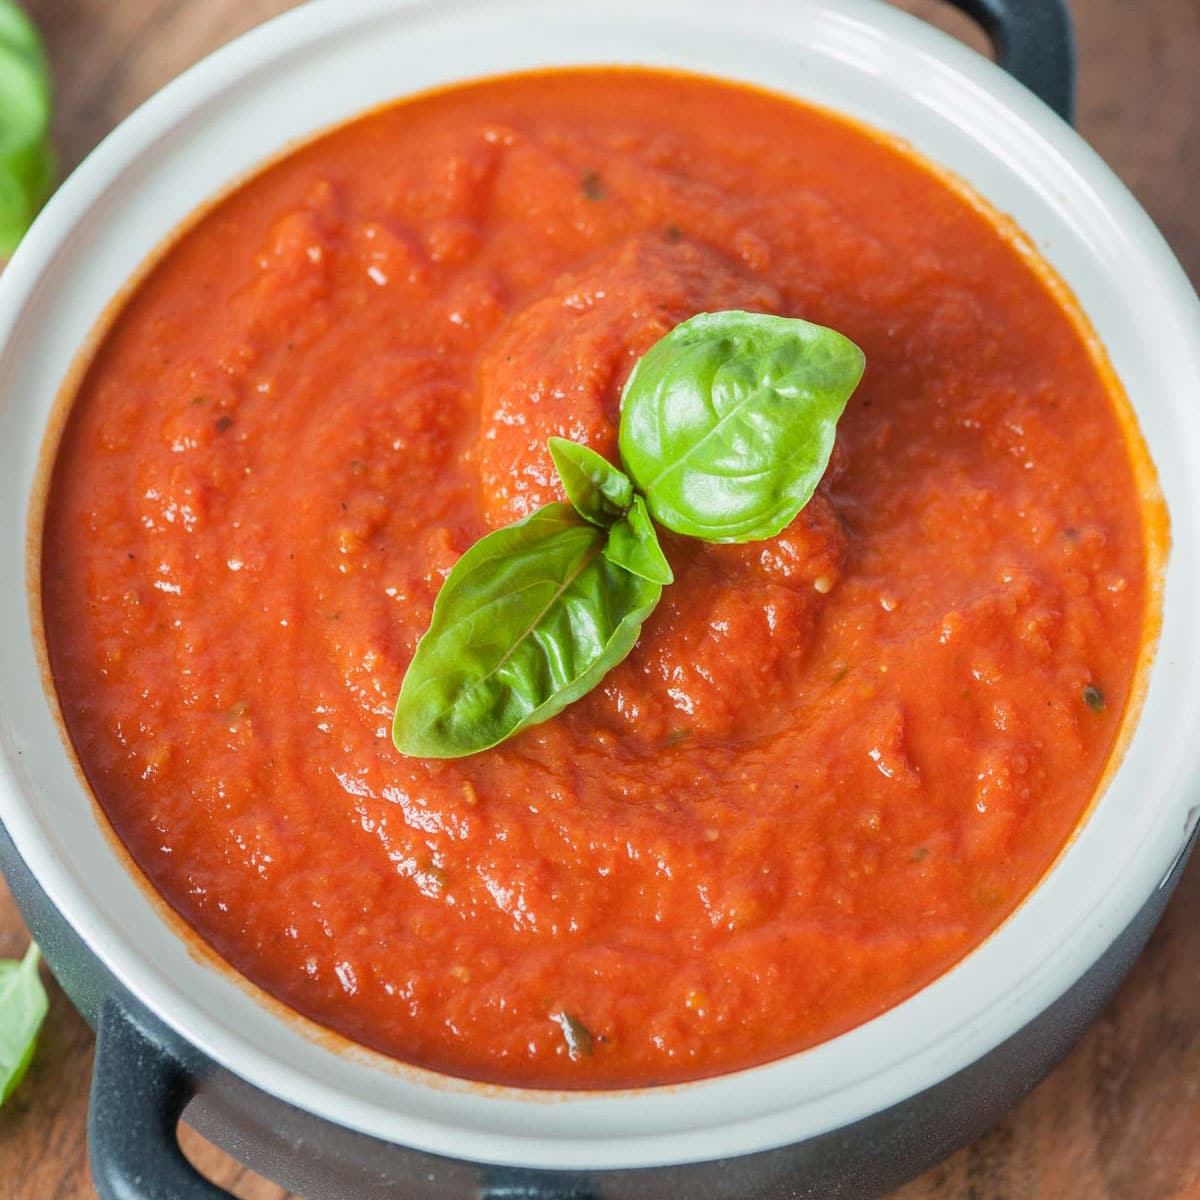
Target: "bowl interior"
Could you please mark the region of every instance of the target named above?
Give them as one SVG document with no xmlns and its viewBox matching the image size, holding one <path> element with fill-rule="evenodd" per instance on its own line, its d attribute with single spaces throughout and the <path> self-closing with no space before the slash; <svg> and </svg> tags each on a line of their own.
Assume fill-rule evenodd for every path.
<svg viewBox="0 0 1200 1200">
<path fill-rule="evenodd" d="M 1200 662 L 1196 642 L 1200 445 L 1200 305 L 1147 217 L 1093 153 L 1040 103 L 973 52 L 876 0 L 763 0 L 750 8 L 709 0 L 613 0 L 603 5 L 565 5 L 545 0 L 319 0 L 232 45 L 170 86 L 115 132 L 59 192 L 6 272 L 0 292 L 0 498 L 10 517 L 0 529 L 0 817 L 44 889 L 110 968 L 146 1003 L 212 1057 L 264 1089 L 343 1125 L 435 1152 L 546 1167 L 618 1167 L 722 1157 L 794 1141 L 853 1121 L 920 1091 L 998 1044 L 1053 1000 L 1099 956 L 1166 874 L 1198 805 L 1200 752 L 1186 720 L 1200 709 Z M 815 1049 L 755 1070 L 679 1087 L 632 1093 L 527 1093 L 445 1080 L 321 1038 L 211 960 L 193 954 L 114 849 L 69 761 L 40 681 L 25 587 L 25 529 L 46 422 L 73 360 L 108 303 L 153 249 L 195 206 L 294 141 L 401 94 L 467 78 L 541 66 L 588 63 L 668 65 L 751 82 L 837 109 L 901 137 L 966 180 L 1025 229 L 1079 298 L 1132 399 L 1172 515 L 1174 550 L 1167 575 L 1161 644 L 1139 726 L 1112 783 L 1050 875 L 1001 930 L 947 975 L 878 1019 Z"/>
</svg>

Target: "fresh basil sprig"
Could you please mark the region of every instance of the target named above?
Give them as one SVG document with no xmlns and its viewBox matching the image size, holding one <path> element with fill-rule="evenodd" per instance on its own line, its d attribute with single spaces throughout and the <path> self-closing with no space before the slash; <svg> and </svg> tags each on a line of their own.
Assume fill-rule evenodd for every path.
<svg viewBox="0 0 1200 1200">
<path fill-rule="evenodd" d="M 24 1076 L 34 1053 L 37 1037 L 48 1009 L 48 999 L 38 971 L 40 955 L 37 945 L 32 942 L 21 961 L 0 961 L 0 1106 L 10 1096 Z"/>
<path fill-rule="evenodd" d="M 840 333 L 800 320 L 738 311 L 699 315 L 666 334 L 637 364 L 622 394 L 619 442 L 623 471 L 588 447 L 551 437 L 548 447 L 570 504 L 555 502 L 475 543 L 451 569 L 435 602 L 432 618 L 403 681 L 393 723 L 393 742 L 403 754 L 433 758 L 462 757 L 494 746 L 520 730 L 547 719 L 591 690 L 630 650 L 673 575 L 653 524 L 715 543 L 761 540 L 779 533 L 809 501 L 829 462 L 837 423 L 865 368 L 863 352 Z"/>
<path fill-rule="evenodd" d="M 14 0 L 0 0 L 0 257 L 7 257 L 15 248 L 48 195 L 55 176 L 55 162 L 48 140 L 51 111 L 51 91 L 48 65 L 38 32 Z"/>
</svg>

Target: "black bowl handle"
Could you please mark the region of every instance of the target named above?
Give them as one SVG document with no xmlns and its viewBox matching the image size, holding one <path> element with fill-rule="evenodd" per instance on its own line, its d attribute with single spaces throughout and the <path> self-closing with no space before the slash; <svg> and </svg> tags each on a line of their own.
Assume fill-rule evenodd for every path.
<svg viewBox="0 0 1200 1200">
<path fill-rule="evenodd" d="M 97 1041 L 88 1120 L 89 1155 L 95 1187 L 102 1200 L 231 1200 L 231 1194 L 207 1181 L 189 1162 L 178 1145 L 177 1124 L 195 1089 L 198 1075 L 140 1024 L 133 1008 L 111 994 L 103 1003 L 96 1023 Z"/>
<path fill-rule="evenodd" d="M 1066 0 L 949 0 L 953 5 L 980 24 L 993 42 L 999 65 L 1028 88 L 1068 123 L 1073 123 L 1075 92 L 1075 61 L 1073 27 Z"/>
<path fill-rule="evenodd" d="M 95 1188 L 101 1200 L 232 1200 L 232 1194 L 207 1181 L 188 1161 L 178 1144 L 177 1125 L 206 1070 L 200 1059 L 186 1050 L 176 1053 L 136 1003 L 112 993 L 102 1003 L 96 1022 L 97 1039 L 88 1118 L 89 1157 Z M 549 1171 L 485 1168 L 476 1195 L 481 1200 L 598 1200 L 598 1195 L 576 1176 Z"/>
</svg>

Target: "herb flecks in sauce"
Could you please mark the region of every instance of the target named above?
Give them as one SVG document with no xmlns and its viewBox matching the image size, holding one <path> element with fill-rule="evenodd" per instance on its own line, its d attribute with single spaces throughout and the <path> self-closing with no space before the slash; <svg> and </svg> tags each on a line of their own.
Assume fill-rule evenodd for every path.
<svg viewBox="0 0 1200 1200">
<path fill-rule="evenodd" d="M 593 1052 L 596 1039 L 594 1034 L 580 1021 L 573 1015 L 565 1011 L 559 1011 L 551 1017 L 561 1028 L 569 1057 L 574 1061 L 590 1057 Z"/>
<path fill-rule="evenodd" d="M 607 189 L 603 180 L 598 171 L 594 169 L 586 169 L 581 178 L 581 190 L 584 197 L 589 201 L 596 202 L 604 200 L 607 196 Z"/>
</svg>

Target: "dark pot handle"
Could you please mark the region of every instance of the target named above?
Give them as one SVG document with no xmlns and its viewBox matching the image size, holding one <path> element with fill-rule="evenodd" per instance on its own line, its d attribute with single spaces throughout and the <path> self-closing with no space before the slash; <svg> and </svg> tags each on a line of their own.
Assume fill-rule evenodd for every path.
<svg viewBox="0 0 1200 1200">
<path fill-rule="evenodd" d="M 953 5 L 980 24 L 993 42 L 999 65 L 1028 88 L 1068 123 L 1074 123 L 1075 61 L 1073 27 L 1066 0 L 949 0 Z"/>
<path fill-rule="evenodd" d="M 205 1179 L 187 1160 L 178 1144 L 177 1125 L 203 1074 L 204 1066 L 172 1051 L 135 1003 L 111 993 L 103 1002 L 96 1021 L 97 1040 L 88 1119 L 89 1158 L 95 1187 L 101 1200 L 231 1200 L 231 1194 Z M 478 1194 L 481 1200 L 598 1200 L 596 1193 L 571 1176 L 556 1172 L 485 1169 Z"/>
<path fill-rule="evenodd" d="M 89 1157 L 96 1190 L 102 1200 L 230 1200 L 231 1194 L 207 1181 L 188 1161 L 177 1143 L 177 1123 L 195 1090 L 197 1074 L 166 1048 L 138 1020 L 132 1008 L 111 994 L 103 1003 L 96 1023 L 97 1041 L 88 1120 Z"/>
</svg>

